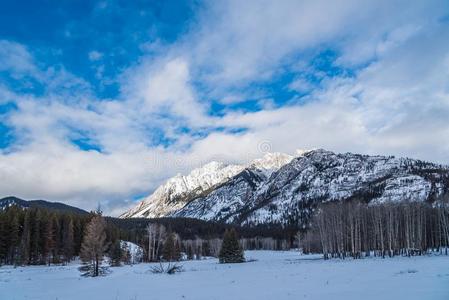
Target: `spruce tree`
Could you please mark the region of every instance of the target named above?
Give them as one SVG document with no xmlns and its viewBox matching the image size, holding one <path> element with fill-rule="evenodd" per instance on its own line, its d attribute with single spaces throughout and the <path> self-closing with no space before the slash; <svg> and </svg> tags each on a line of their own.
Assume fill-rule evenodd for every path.
<svg viewBox="0 0 449 300">
<path fill-rule="evenodd" d="M 46 237 L 47 229 L 49 221 L 49 215 L 48 211 L 44 210 L 40 210 L 40 236 L 39 245 L 40 251 L 39 249 L 40 255 L 40 259 L 39 264 L 46 264 L 48 259 L 48 252 L 46 248 Z"/>
<path fill-rule="evenodd" d="M 186 252 L 187 258 L 188 260 L 192 260 L 194 257 L 194 255 L 193 246 L 189 244 L 186 247 Z"/>
<path fill-rule="evenodd" d="M 239 243 L 239 242 L 235 228 L 230 230 L 226 230 L 224 235 L 223 242 L 219 255 L 219 263 L 241 263 L 245 261 L 243 250 Z"/>
<path fill-rule="evenodd" d="M 53 260 L 54 251 L 55 247 L 55 234 L 53 224 L 54 224 L 52 216 L 49 216 L 49 218 L 47 221 L 44 236 L 44 243 L 43 252 L 44 260 L 46 260 L 47 264 L 50 265 Z"/>
<path fill-rule="evenodd" d="M 72 217 L 68 216 L 64 218 L 63 229 L 62 239 L 63 253 L 65 262 L 70 262 L 73 256 L 74 252 L 74 231 Z"/>
<path fill-rule="evenodd" d="M 11 214 L 10 233 L 9 249 L 8 253 L 9 259 L 9 263 L 13 263 L 16 265 L 18 264 L 19 260 L 18 256 L 19 252 L 19 245 L 20 241 L 19 234 L 20 229 L 19 220 L 19 212 L 17 209 L 13 209 Z"/>
<path fill-rule="evenodd" d="M 6 214 L 5 213 L 0 211 L 0 265 L 8 263 L 7 262 L 8 251 L 9 243 L 9 230 L 6 218 Z"/>
<path fill-rule="evenodd" d="M 122 243 L 122 249 L 121 247 L 122 255 L 122 260 L 126 265 L 131 264 L 133 263 L 132 259 L 132 255 L 131 254 L 130 249 L 127 244 L 128 243 Z"/>
<path fill-rule="evenodd" d="M 74 253 L 80 253 L 81 246 L 83 237 L 84 227 L 84 223 L 81 222 L 80 218 L 76 218 L 76 221 L 74 221 Z"/>
<path fill-rule="evenodd" d="M 61 239 L 61 227 L 58 216 L 57 214 L 53 214 L 51 219 L 52 221 L 53 230 L 54 246 L 52 252 L 52 261 L 55 265 L 60 263 L 61 245 L 62 244 Z"/>
<path fill-rule="evenodd" d="M 178 261 L 181 259 L 181 246 L 179 238 L 176 238 L 176 234 L 175 236 L 175 244 L 173 256 L 173 260 Z"/>
<path fill-rule="evenodd" d="M 42 216 L 40 210 L 37 210 L 34 215 L 33 230 L 32 229 L 31 242 L 31 260 L 32 264 L 40 264 L 42 260 L 41 257 L 41 244 L 42 238 L 41 229 Z"/>
<path fill-rule="evenodd" d="M 163 259 L 167 261 L 176 261 L 180 259 L 180 247 L 179 242 L 176 238 L 176 234 L 172 232 L 169 232 L 164 242 L 162 254 L 163 255 Z"/>
<path fill-rule="evenodd" d="M 30 212 L 28 209 L 25 214 L 25 217 L 23 223 L 23 227 L 20 245 L 20 264 L 25 265 L 29 264 L 30 260 L 30 253 L 31 231 L 31 219 Z"/>
<path fill-rule="evenodd" d="M 211 256 L 210 245 L 208 240 L 207 240 L 202 243 L 202 248 L 201 246 L 202 251 L 201 255 L 204 256 Z"/>
<path fill-rule="evenodd" d="M 111 266 L 120 266 L 123 258 L 123 250 L 120 243 L 120 240 L 116 240 L 116 241 L 112 243 L 109 251 L 110 263 Z"/>
</svg>

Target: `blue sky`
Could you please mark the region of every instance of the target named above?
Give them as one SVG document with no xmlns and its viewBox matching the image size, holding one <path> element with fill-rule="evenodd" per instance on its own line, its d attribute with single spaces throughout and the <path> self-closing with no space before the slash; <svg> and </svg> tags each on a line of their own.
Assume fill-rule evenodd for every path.
<svg viewBox="0 0 449 300">
<path fill-rule="evenodd" d="M 259 145 L 268 143 L 271 151 L 295 153 L 296 149 L 324 148 L 336 151 L 410 156 L 449 164 L 449 125 L 446 119 L 449 112 L 449 6 L 446 1 L 341 1 L 338 5 L 324 1 L 33 1 L 26 4 L 4 0 L 0 14 L 0 179 L 0 196 L 13 195 L 62 201 L 89 209 L 101 203 L 109 213 L 117 214 L 172 175 L 186 172 L 211 160 L 242 163 L 262 155 Z"/>
<path fill-rule="evenodd" d="M 143 53 L 142 44 L 157 41 L 168 43 L 175 41 L 184 32 L 188 29 L 189 23 L 194 17 L 195 2 L 173 1 L 119 1 L 115 2 L 75 1 L 33 1 L 25 5 L 17 1 L 7 1 L 3 5 L 0 15 L 0 34 L 3 39 L 11 40 L 25 45 L 30 48 L 33 55 L 41 64 L 48 66 L 61 64 L 72 73 L 87 80 L 92 86 L 99 97 L 117 97 L 119 87 L 115 78 L 125 69 L 135 63 Z M 104 68 L 100 78 L 96 76 L 99 65 Z"/>
</svg>

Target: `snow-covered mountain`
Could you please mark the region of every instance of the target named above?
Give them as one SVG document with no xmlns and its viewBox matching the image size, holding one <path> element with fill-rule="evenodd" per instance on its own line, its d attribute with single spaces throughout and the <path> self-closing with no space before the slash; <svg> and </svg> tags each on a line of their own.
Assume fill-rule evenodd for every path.
<svg viewBox="0 0 449 300">
<path fill-rule="evenodd" d="M 178 175 L 169 180 L 135 208 L 120 217 L 159 217 L 163 216 L 182 217 L 191 217 L 209 220 L 224 221 L 230 223 L 251 224 L 275 222 L 307 222 L 316 205 L 323 202 L 335 200 L 345 200 L 358 198 L 364 201 L 374 203 L 405 200 L 416 201 L 430 201 L 449 191 L 449 167 L 412 159 L 381 156 L 371 156 L 348 153 L 338 154 L 325 150 L 299 151 L 295 157 L 283 154 L 267 154 L 264 158 L 256 160 L 245 166 L 233 165 L 229 166 L 214 162 L 192 172 L 186 176 Z"/>
<path fill-rule="evenodd" d="M 235 176 L 247 168 L 257 169 L 267 177 L 273 172 L 278 169 L 283 165 L 291 161 L 293 157 L 289 155 L 278 153 L 267 153 L 263 158 L 255 160 L 248 165 L 229 165 L 219 162 L 214 161 L 194 170 L 186 176 L 179 174 L 169 179 L 152 194 L 141 202 L 135 207 L 121 215 L 120 218 L 139 217 L 144 217 L 153 218 L 166 216 L 185 207 L 188 203 L 197 198 L 208 194 L 220 185 L 230 180 Z"/>
<path fill-rule="evenodd" d="M 215 186 L 228 180 L 244 168 L 238 165 L 226 165 L 222 163 L 213 161 L 200 168 L 194 170 L 186 176 L 178 174 L 156 189 L 154 193 L 141 202 L 134 208 L 120 216 L 121 218 L 134 217 L 149 217 L 149 218 L 165 216 L 174 211 L 181 209 L 190 201 L 204 193 L 206 193 L 215 187 Z"/>
</svg>

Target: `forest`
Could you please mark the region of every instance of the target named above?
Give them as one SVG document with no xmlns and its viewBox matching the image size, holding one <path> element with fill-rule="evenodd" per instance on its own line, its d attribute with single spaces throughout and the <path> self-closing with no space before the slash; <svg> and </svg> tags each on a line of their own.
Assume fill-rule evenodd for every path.
<svg viewBox="0 0 449 300">
<path fill-rule="evenodd" d="M 384 257 L 401 255 L 405 256 L 422 255 L 433 251 L 448 255 L 449 237 L 449 205 L 447 200 L 441 199 L 433 203 L 404 201 L 395 203 L 367 204 L 361 201 L 330 202 L 319 205 L 315 211 L 312 220 L 307 228 L 286 227 L 279 224 L 266 224 L 246 227 L 186 218 L 136 219 L 121 219 L 104 217 L 104 251 L 113 261 L 120 260 L 125 256 L 120 246 L 120 240 L 133 242 L 142 248 L 142 260 L 147 261 L 158 261 L 167 257 L 166 247 L 176 249 L 177 253 L 168 255 L 179 259 L 182 251 L 187 259 L 198 259 L 204 256 L 218 256 L 225 231 L 234 227 L 238 233 L 241 247 L 245 250 L 261 249 L 270 250 L 286 250 L 296 247 L 301 248 L 304 253 L 322 253 L 325 259 L 332 258 L 360 258 L 372 255 Z M 25 265 L 64 264 L 81 255 L 83 241 L 88 231 L 87 225 L 98 213 L 83 214 L 55 211 L 39 208 L 22 208 L 13 206 L 0 212 L 0 264 Z"/>
<path fill-rule="evenodd" d="M 222 238 L 227 229 L 236 228 L 239 234 L 241 243 L 244 249 L 271 249 L 278 250 L 290 248 L 296 230 L 283 228 L 278 225 L 262 225 L 255 227 L 242 227 L 187 218 L 131 219 L 121 219 L 109 217 L 104 217 L 105 223 L 105 244 L 110 246 L 106 251 L 113 260 L 117 255 L 122 257 L 122 253 L 117 253 L 117 245 L 119 240 L 130 241 L 142 247 L 144 260 L 159 260 L 162 256 L 162 252 L 168 238 L 173 238 L 175 243 L 179 245 L 179 250 L 185 253 L 188 258 L 199 258 L 203 256 L 218 256 Z M 24 208 L 13 206 L 0 212 L 0 264 L 23 265 L 64 264 L 81 255 L 82 244 L 86 234 L 88 224 L 97 213 L 81 214 L 51 210 L 40 208 Z"/>
<path fill-rule="evenodd" d="M 36 208 L 24 209 L 16 206 L 12 206 L 0 213 L 0 264 L 29 265 L 66 263 L 72 260 L 74 257 L 79 255 L 86 224 L 90 221 L 91 215 L 71 213 L 64 213 L 51 210 Z M 108 239 L 113 240 L 118 238 L 117 231 L 112 228 L 108 228 Z"/>
<path fill-rule="evenodd" d="M 449 238 L 449 207 L 447 199 L 439 199 L 433 203 L 405 201 L 394 203 L 368 204 L 356 201 L 324 203 L 319 206 L 316 212 L 309 230 L 299 235 L 300 247 L 307 253 L 314 252 L 323 254 L 325 259 L 332 258 L 344 258 L 348 257 L 359 258 L 372 255 L 384 257 L 401 255 L 405 256 L 422 255 L 432 251 L 448 254 Z"/>
</svg>

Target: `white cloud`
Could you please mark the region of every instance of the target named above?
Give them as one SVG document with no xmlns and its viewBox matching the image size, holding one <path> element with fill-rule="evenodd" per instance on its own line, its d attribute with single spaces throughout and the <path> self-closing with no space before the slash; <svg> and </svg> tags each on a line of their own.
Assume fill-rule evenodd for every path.
<svg viewBox="0 0 449 300">
<path fill-rule="evenodd" d="M 0 71 L 7 71 L 15 77 L 19 78 L 26 75 L 32 75 L 36 76 L 38 70 L 35 66 L 34 60 L 28 51 L 25 46 L 17 43 L 5 40 L 0 40 Z"/>
<path fill-rule="evenodd" d="M 231 95 L 227 95 L 220 99 L 219 102 L 226 105 L 229 104 L 233 104 L 238 103 L 244 101 L 245 101 L 245 97 L 244 97 L 241 95 L 233 94 L 229 94 Z"/>
<path fill-rule="evenodd" d="M 311 91 L 313 87 L 313 86 L 310 82 L 303 78 L 297 78 L 288 85 L 289 89 L 302 93 L 306 93 Z"/>
<path fill-rule="evenodd" d="M 0 89 L 0 103 L 13 98 L 18 108 L 9 113 L 6 122 L 13 127 L 19 138 L 11 150 L 0 152 L 0 194 L 63 201 L 89 209 L 102 202 L 107 212 L 119 212 L 124 206 L 128 207 L 133 196 L 151 191 L 166 178 L 178 172 L 185 172 L 212 159 L 234 162 L 243 162 L 261 155 L 261 143 L 269 143 L 271 150 L 292 153 L 298 148 L 326 148 L 331 150 L 379 154 L 406 155 L 449 164 L 449 123 L 449 45 L 448 24 L 438 21 L 445 12 L 441 1 L 412 3 L 399 1 L 371 2 L 346 1 L 337 3 L 310 1 L 231 1 L 207 5 L 193 30 L 176 43 L 151 52 L 154 56 L 144 57 L 120 77 L 121 93 L 120 98 L 99 101 L 93 96 L 88 83 L 59 67 L 41 67 L 23 45 L 6 41 L 0 41 L 0 71 L 10 72 L 16 76 L 33 76 L 48 87 L 44 96 L 18 95 L 4 87 Z M 352 77 L 327 77 L 321 72 L 319 89 L 310 85 L 303 77 L 303 72 L 318 72 L 300 60 L 333 45 L 338 55 L 335 65 L 356 68 Z M 286 70 L 295 74 L 287 89 L 311 93 L 299 102 L 293 100 L 283 106 L 275 106 L 276 94 L 273 99 L 253 94 L 254 88 L 246 89 L 250 84 L 269 81 Z M 259 99 L 260 111 L 244 112 L 225 109 L 222 116 L 209 116 L 210 97 L 224 105 L 234 105 L 246 99 Z M 81 137 L 100 147 L 102 152 L 80 150 L 71 140 Z M 173 139 L 170 143 L 158 145 L 159 138 Z M 101 59 L 101 54 L 90 52 L 89 59 Z M 230 129 L 246 128 L 236 133 Z M 198 89 L 198 81 L 204 88 Z"/>
<path fill-rule="evenodd" d="M 295 52 L 331 44 L 339 45 L 343 51 L 344 62 L 350 62 L 349 56 L 353 57 L 351 63 L 367 61 L 375 55 L 376 45 L 383 40 L 385 34 L 403 27 L 420 25 L 445 14 L 445 1 L 417 2 L 411 4 L 407 1 L 354 1 L 350 0 L 334 2 L 324 1 L 293 1 L 229 1 L 213 5 L 206 10 L 198 28 L 194 28 L 194 33 L 187 38 L 186 51 L 193 48 L 192 55 L 194 62 L 202 67 L 207 67 L 208 72 L 202 72 L 202 79 L 217 84 L 241 85 L 257 79 L 269 79 L 279 71 L 278 64 L 289 63 L 289 55 L 295 54 Z"/>
<path fill-rule="evenodd" d="M 359 72 L 354 78 L 331 78 L 324 81 L 321 88 L 308 96 L 308 103 L 300 106 L 291 106 L 269 111 L 243 114 L 229 114 L 222 121 L 227 125 L 248 127 L 252 135 L 258 135 L 257 140 L 268 139 L 277 147 L 290 152 L 297 146 L 308 148 L 323 147 L 339 151 L 349 151 L 376 154 L 391 154 L 412 156 L 429 160 L 449 163 L 448 149 L 449 127 L 447 120 L 449 113 L 449 79 L 447 70 L 449 53 L 449 32 L 447 26 L 440 26 L 407 39 L 383 53 L 380 59 Z"/>
<path fill-rule="evenodd" d="M 96 61 L 100 60 L 103 56 L 103 53 L 99 52 L 100 51 L 93 50 L 88 53 L 88 57 L 90 61 Z"/>
</svg>

